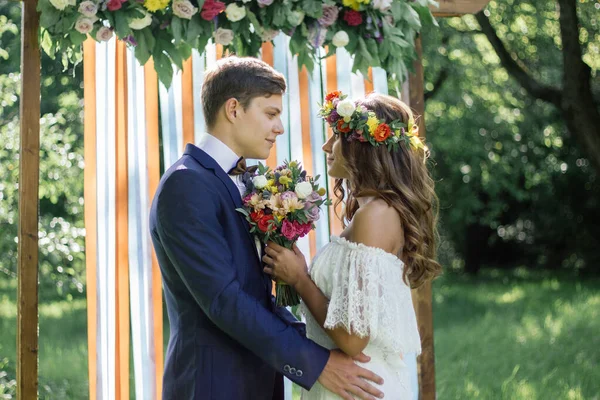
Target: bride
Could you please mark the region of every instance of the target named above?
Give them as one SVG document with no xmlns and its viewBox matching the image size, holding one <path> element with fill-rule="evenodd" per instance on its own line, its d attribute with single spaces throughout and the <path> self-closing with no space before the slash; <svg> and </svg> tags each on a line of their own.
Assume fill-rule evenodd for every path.
<svg viewBox="0 0 600 400">
<path fill-rule="evenodd" d="M 408 370 L 403 360 L 404 353 L 420 353 L 421 347 L 410 290 L 439 274 L 442 268 L 435 260 L 436 217 L 434 185 L 425 163 L 429 151 L 421 141 L 410 109 L 398 99 L 380 94 L 371 94 L 355 102 L 348 100 L 341 92 L 331 92 L 325 99 L 320 114 L 332 128 L 333 134 L 322 148 L 327 154 L 328 174 L 335 179 L 336 206 L 345 200 L 344 229 L 340 236 L 332 236 L 331 242 L 322 248 L 314 258 L 309 272 L 303 255 L 295 245 L 292 251 L 269 242 L 264 259 L 265 272 L 294 287 L 302 298 L 302 311 L 306 318 L 307 337 L 329 349 L 338 348 L 350 356 L 356 356 L 362 352 L 371 358 L 367 368 L 383 378 L 384 383 L 378 387 L 388 399 L 412 399 Z M 302 391 L 302 400 L 332 400 L 341 398 L 325 388 L 320 380 L 310 391 Z M 354 399 L 353 394 L 347 393 L 341 399 Z"/>
</svg>

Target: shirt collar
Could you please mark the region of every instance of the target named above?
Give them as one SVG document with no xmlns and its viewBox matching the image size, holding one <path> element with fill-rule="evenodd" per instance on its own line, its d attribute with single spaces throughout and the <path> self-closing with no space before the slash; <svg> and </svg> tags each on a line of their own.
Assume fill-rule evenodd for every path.
<svg viewBox="0 0 600 400">
<path fill-rule="evenodd" d="M 205 133 L 200 139 L 197 147 L 205 152 L 218 163 L 218 164 L 226 173 L 237 165 L 237 163 L 240 157 L 238 155 L 219 139 L 209 133 Z"/>
</svg>

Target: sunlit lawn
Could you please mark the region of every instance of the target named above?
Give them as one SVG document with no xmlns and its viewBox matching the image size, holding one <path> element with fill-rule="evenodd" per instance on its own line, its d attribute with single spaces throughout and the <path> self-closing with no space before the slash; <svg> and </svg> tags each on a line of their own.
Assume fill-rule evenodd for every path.
<svg viewBox="0 0 600 400">
<path fill-rule="evenodd" d="M 477 279 L 449 276 L 435 281 L 434 289 L 435 342 L 438 399 L 581 399 L 600 400 L 600 279 L 581 281 L 546 277 L 539 274 L 487 272 Z M 67 399 L 79 400 L 87 398 L 87 337 L 85 299 L 71 302 L 59 301 L 43 303 L 40 307 L 40 399 Z M 0 279 L 0 370 L 7 372 L 4 377 L 0 371 L 0 399 L 4 393 L 14 393 L 16 330 L 16 287 Z"/>
</svg>

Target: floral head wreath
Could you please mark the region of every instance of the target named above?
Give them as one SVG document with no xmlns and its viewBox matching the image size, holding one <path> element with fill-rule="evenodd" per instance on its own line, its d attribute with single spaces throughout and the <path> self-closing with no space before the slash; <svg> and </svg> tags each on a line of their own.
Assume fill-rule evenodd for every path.
<svg viewBox="0 0 600 400">
<path fill-rule="evenodd" d="M 429 155 L 429 150 L 419 137 L 418 126 L 412 117 L 406 124 L 399 120 L 388 122 L 378 119 L 375 113 L 367 108 L 348 99 L 346 95 L 339 91 L 328 93 L 318 115 L 325 119 L 336 134 L 346 136 L 349 141 L 356 140 L 376 146 L 385 145 L 389 151 L 397 150 L 400 142 L 404 142 L 407 148 L 412 148 L 416 151 L 423 149 L 425 159 Z"/>
</svg>

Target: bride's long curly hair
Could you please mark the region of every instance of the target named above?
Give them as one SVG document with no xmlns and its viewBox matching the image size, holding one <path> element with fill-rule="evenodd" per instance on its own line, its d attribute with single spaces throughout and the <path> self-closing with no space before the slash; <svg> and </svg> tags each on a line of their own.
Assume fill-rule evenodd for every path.
<svg viewBox="0 0 600 400">
<path fill-rule="evenodd" d="M 390 151 L 384 146 L 375 147 L 355 140 L 349 141 L 342 136 L 340 138 L 349 178 L 348 180 L 336 179 L 334 190 L 336 197 L 335 208 L 345 201 L 345 211 L 342 216 L 338 215 L 345 227 L 353 217 L 359 207 L 357 197 L 373 196 L 382 199 L 390 206 L 396 209 L 401 218 L 404 234 L 403 258 L 406 260 L 403 275 L 404 280 L 412 289 L 441 274 L 441 267 L 436 259 L 438 200 L 434 190 L 434 182 L 424 161 L 425 155 L 422 149 L 417 150 L 401 142 L 398 150 Z M 395 97 L 372 93 L 357 102 L 376 113 L 378 118 L 386 121 L 401 120 L 406 124 L 413 115 L 409 107 Z M 344 186 L 348 189 L 347 197 Z"/>
</svg>

